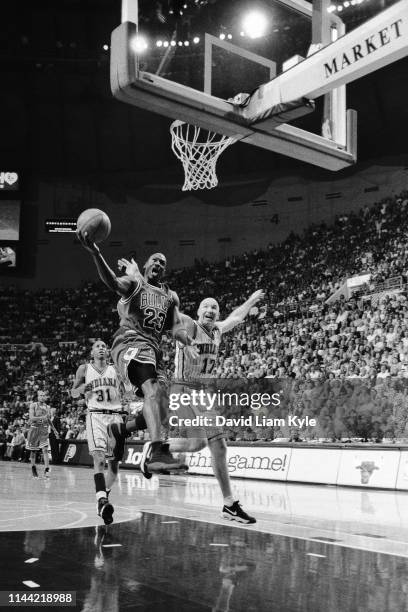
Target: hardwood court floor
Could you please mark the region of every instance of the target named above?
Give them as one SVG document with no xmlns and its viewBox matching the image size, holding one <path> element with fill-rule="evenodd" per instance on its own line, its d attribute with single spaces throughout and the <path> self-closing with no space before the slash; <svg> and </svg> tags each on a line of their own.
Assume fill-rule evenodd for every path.
<svg viewBox="0 0 408 612">
<path fill-rule="evenodd" d="M 60 589 L 77 591 L 77 606 L 72 609 L 90 612 L 115 612 L 120 610 L 196 612 L 207 611 L 348 612 L 408 610 L 408 497 L 405 493 L 238 480 L 233 481 L 234 489 L 246 510 L 258 517 L 257 525 L 243 526 L 220 519 L 220 495 L 214 478 L 187 476 L 153 478 L 148 482 L 136 471 L 122 472 L 117 488 L 112 494 L 116 523 L 105 529 L 95 511 L 92 469 L 54 466 L 50 481 L 32 479 L 28 464 L 0 463 L 1 504 L 0 509 L 0 590 L 56 591 Z"/>
</svg>

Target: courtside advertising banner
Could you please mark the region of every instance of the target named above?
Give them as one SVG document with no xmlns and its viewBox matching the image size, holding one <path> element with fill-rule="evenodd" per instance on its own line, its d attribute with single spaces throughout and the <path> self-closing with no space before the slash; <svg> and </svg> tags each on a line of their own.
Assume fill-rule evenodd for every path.
<svg viewBox="0 0 408 612">
<path fill-rule="evenodd" d="M 131 468 L 140 468 L 140 462 L 142 454 L 143 447 L 143 443 L 129 443 L 125 445 L 125 450 L 121 464 L 122 467 Z"/>
<path fill-rule="evenodd" d="M 286 480 L 289 466 L 292 449 L 290 448 L 259 446 L 254 445 L 249 447 L 235 446 L 229 446 L 227 450 L 227 464 L 230 475 L 234 477 L 249 478 L 254 478 L 268 480 Z M 201 451 L 187 454 L 187 463 L 189 468 L 189 472 L 199 474 L 213 474 L 210 451 L 206 448 Z"/>
<path fill-rule="evenodd" d="M 396 487 L 398 489 L 408 490 L 408 450 L 401 450 L 400 455 L 399 469 L 398 472 Z"/>
<path fill-rule="evenodd" d="M 336 484 L 342 450 L 338 448 L 327 449 L 321 448 L 293 448 L 288 475 L 288 480 L 292 481 L 316 483 Z"/>
<path fill-rule="evenodd" d="M 396 449 L 375 449 L 359 450 L 355 447 L 335 447 L 327 448 L 299 447 L 295 445 L 281 446 L 255 444 L 229 443 L 227 450 L 227 465 L 231 477 L 258 480 L 283 481 L 305 483 L 315 483 L 370 488 L 399 489 L 408 490 L 408 451 Z M 61 448 L 62 463 L 74 465 L 93 465 L 86 441 L 63 440 Z M 184 453 L 189 473 L 213 476 L 212 460 L 209 448 L 205 448 L 195 453 Z M 126 443 L 123 458 L 120 465 L 122 469 L 139 469 L 143 446 L 142 440 Z M 327 489 L 325 495 L 330 496 Z"/>
<path fill-rule="evenodd" d="M 62 464 L 87 465 L 93 465 L 93 460 L 89 453 L 87 441 L 64 440 L 61 446 L 60 453 L 62 460 Z"/>
<path fill-rule="evenodd" d="M 363 487 L 374 487 L 395 488 L 397 479 L 400 455 L 400 451 L 377 450 L 352 450 L 342 452 L 337 485 L 349 485 Z"/>
</svg>

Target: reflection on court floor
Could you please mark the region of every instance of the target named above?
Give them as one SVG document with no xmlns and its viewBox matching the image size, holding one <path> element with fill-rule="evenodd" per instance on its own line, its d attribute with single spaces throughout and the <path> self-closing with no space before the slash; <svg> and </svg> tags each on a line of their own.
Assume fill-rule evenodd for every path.
<svg viewBox="0 0 408 612">
<path fill-rule="evenodd" d="M 325 611 L 406 610 L 408 590 L 405 577 L 408 569 L 408 495 L 402 492 L 374 491 L 234 480 L 233 485 L 243 504 L 258 517 L 256 526 L 239 526 L 220 519 L 220 498 L 215 480 L 207 477 L 154 477 L 148 482 L 135 472 L 122 472 L 118 489 L 113 494 L 117 521 L 106 530 L 96 515 L 92 486 L 92 471 L 87 468 L 54 467 L 51 482 L 32 480 L 26 465 L 4 464 L 0 466 L 0 482 L 3 495 L 0 517 L 0 548 L 8 553 L 0 556 L 0 590 L 25 589 L 24 582 L 37 585 L 34 590 L 76 589 L 77 609 L 91 611 L 139 610 L 224 611 L 234 610 Z"/>
</svg>

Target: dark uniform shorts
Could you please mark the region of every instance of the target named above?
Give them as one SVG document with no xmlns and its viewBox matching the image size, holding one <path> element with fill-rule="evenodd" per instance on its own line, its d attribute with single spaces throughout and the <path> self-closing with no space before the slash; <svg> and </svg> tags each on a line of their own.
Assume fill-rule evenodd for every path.
<svg viewBox="0 0 408 612">
<path fill-rule="evenodd" d="M 27 438 L 26 449 L 32 451 L 36 451 L 48 447 L 48 426 L 40 425 L 36 426 L 32 425 L 28 431 Z"/>
<path fill-rule="evenodd" d="M 131 362 L 134 361 L 140 364 L 153 366 L 156 379 L 165 379 L 164 369 L 162 365 L 162 352 L 135 331 L 129 330 L 119 330 L 116 334 L 111 349 L 111 355 L 117 370 L 125 385 L 129 385 L 132 382 L 129 380 L 128 369 Z"/>
</svg>

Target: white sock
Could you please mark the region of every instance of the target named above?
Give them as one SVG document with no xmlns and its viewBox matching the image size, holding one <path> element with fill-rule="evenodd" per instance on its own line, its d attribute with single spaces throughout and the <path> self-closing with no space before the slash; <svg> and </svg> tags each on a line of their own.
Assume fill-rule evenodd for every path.
<svg viewBox="0 0 408 612">
<path fill-rule="evenodd" d="M 232 506 L 235 500 L 234 499 L 232 496 L 227 496 L 229 497 L 224 497 L 224 505 L 228 506 L 228 507 Z"/>
</svg>

